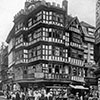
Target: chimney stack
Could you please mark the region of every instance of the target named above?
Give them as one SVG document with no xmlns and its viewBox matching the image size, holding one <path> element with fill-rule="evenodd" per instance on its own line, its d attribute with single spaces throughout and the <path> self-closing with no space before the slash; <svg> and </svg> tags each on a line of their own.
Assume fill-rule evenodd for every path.
<svg viewBox="0 0 100 100">
<path fill-rule="evenodd" d="M 62 6 L 65 11 L 66 11 L 66 16 L 68 13 L 68 1 L 67 0 L 63 0 L 62 2 Z"/>
</svg>

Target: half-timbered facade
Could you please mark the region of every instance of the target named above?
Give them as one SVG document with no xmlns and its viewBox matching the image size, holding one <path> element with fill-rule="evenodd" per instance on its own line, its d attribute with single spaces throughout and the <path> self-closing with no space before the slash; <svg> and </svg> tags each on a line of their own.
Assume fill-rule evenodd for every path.
<svg viewBox="0 0 100 100">
<path fill-rule="evenodd" d="M 64 89 L 66 85 L 66 88 L 70 84 L 79 85 L 77 84 L 83 85 L 84 81 L 84 59 L 83 38 L 83 32 L 81 26 L 77 17 L 72 17 L 67 14 L 67 1 L 65 0 L 62 3 L 62 7 L 59 6 L 54 3 L 52 4 L 48 2 L 42 1 L 36 1 L 32 0 L 31 2 L 26 0 L 25 5 L 25 9 L 21 10 L 14 18 L 14 26 L 12 30 L 9 34 L 6 41 L 9 45 L 9 46 L 14 44 L 13 49 L 8 50 L 8 58 L 10 61 L 9 67 L 13 70 L 13 74 L 14 82 L 16 82 L 20 84 L 22 88 L 30 86 L 35 87 L 45 86 L 46 87 L 50 89 L 54 86 L 59 86 Z M 14 55 L 10 57 L 10 54 Z M 14 42 L 10 42 L 13 41 L 14 39 Z"/>
</svg>

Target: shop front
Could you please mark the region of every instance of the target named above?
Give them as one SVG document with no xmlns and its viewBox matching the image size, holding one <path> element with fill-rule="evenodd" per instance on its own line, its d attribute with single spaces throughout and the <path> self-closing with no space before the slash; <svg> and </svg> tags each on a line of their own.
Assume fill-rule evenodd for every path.
<svg viewBox="0 0 100 100">
<path fill-rule="evenodd" d="M 96 94 L 97 96 L 98 90 L 98 84 L 97 86 L 98 83 L 96 77 L 88 77 L 90 78 L 86 77 L 85 80 L 85 84 L 89 89 L 89 93 L 90 95 L 91 93 L 94 98 Z"/>
</svg>

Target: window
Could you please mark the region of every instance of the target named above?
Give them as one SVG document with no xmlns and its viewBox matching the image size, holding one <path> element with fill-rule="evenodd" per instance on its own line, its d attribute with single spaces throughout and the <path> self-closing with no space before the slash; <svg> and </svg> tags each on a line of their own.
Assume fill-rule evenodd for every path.
<svg viewBox="0 0 100 100">
<path fill-rule="evenodd" d="M 55 73 L 58 74 L 60 70 L 59 69 L 59 65 L 55 65 Z"/>
<path fill-rule="evenodd" d="M 94 48 L 94 44 L 90 44 L 90 49 L 93 50 Z"/>
<path fill-rule="evenodd" d="M 83 59 L 83 52 L 82 51 L 78 51 L 78 57 L 79 59 Z"/>
<path fill-rule="evenodd" d="M 43 40 L 49 41 L 52 42 L 58 42 L 62 43 L 63 35 L 63 31 L 61 30 L 56 29 L 52 28 L 43 28 Z"/>
<path fill-rule="evenodd" d="M 84 59 L 87 59 L 88 55 L 86 54 L 84 54 Z"/>
<path fill-rule="evenodd" d="M 23 26 L 23 22 L 18 23 L 15 27 L 15 33 L 20 30 Z"/>
<path fill-rule="evenodd" d="M 72 42 L 79 43 L 79 44 L 82 43 L 82 39 L 81 35 L 74 33 L 72 33 L 71 40 L 72 38 Z"/>
<path fill-rule="evenodd" d="M 42 12 L 41 11 L 36 14 L 34 15 L 36 16 L 31 16 L 28 20 L 28 25 L 29 29 L 32 25 L 36 25 L 37 22 L 41 22 L 42 20 Z"/>
<path fill-rule="evenodd" d="M 27 71 L 29 75 L 30 74 L 31 74 L 35 73 L 36 69 L 34 65 L 33 66 L 29 66 L 27 70 L 29 71 Z"/>
<path fill-rule="evenodd" d="M 77 76 L 77 68 L 73 67 L 72 72 L 73 70 L 73 76 Z"/>
<path fill-rule="evenodd" d="M 71 48 L 70 55 L 70 56 L 74 58 L 81 59 L 82 61 L 83 57 L 83 51 L 81 51 Z"/>
<path fill-rule="evenodd" d="M 63 26 L 63 15 L 61 14 L 56 13 L 51 11 L 50 12 L 46 11 L 41 12 L 43 13 L 43 22 L 46 23 L 53 24 L 51 23 L 58 25 L 59 23 L 59 26 Z"/>
<path fill-rule="evenodd" d="M 36 59 L 40 59 L 41 57 L 41 45 L 40 45 L 38 46 L 37 46 L 33 48 L 32 47 L 29 51 L 29 61 L 36 60 Z"/>
<path fill-rule="evenodd" d="M 55 54 L 53 55 L 58 56 L 60 55 L 60 48 L 59 47 L 55 47 Z"/>
<path fill-rule="evenodd" d="M 83 76 L 83 69 L 82 68 L 78 68 L 78 76 Z"/>
<path fill-rule="evenodd" d="M 90 59 L 94 59 L 94 56 L 92 55 L 90 55 Z"/>
<path fill-rule="evenodd" d="M 48 66 L 49 69 L 49 73 L 52 73 L 52 65 L 50 63 Z"/>
<path fill-rule="evenodd" d="M 15 41 L 16 43 L 14 44 L 19 45 L 23 42 L 23 35 L 21 35 L 15 39 Z"/>
<path fill-rule="evenodd" d="M 28 27 L 31 27 L 32 25 L 32 20 L 34 19 L 30 18 L 28 21 Z"/>
</svg>

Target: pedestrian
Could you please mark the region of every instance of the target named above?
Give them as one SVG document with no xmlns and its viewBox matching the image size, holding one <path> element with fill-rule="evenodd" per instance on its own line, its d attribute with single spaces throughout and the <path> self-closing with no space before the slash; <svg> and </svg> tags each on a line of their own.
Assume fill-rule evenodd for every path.
<svg viewBox="0 0 100 100">
<path fill-rule="evenodd" d="M 42 96 L 38 99 L 41 100 L 47 100 L 47 97 L 43 94 L 40 95 Z"/>
<path fill-rule="evenodd" d="M 79 93 L 77 91 L 75 98 L 75 100 L 80 100 L 79 95 Z"/>
<path fill-rule="evenodd" d="M 85 94 L 84 99 L 84 100 L 88 100 L 88 94 Z"/>
<path fill-rule="evenodd" d="M 18 90 L 17 89 L 16 96 L 16 100 L 20 100 L 20 94 Z"/>
<path fill-rule="evenodd" d="M 25 100 L 25 94 L 22 89 L 20 95 L 21 100 Z"/>
<path fill-rule="evenodd" d="M 41 95 L 37 89 L 34 93 L 34 100 L 40 100 L 38 99 L 42 96 Z"/>
<path fill-rule="evenodd" d="M 11 99 L 14 100 L 16 100 L 16 96 L 14 91 L 11 95 Z"/>
</svg>

